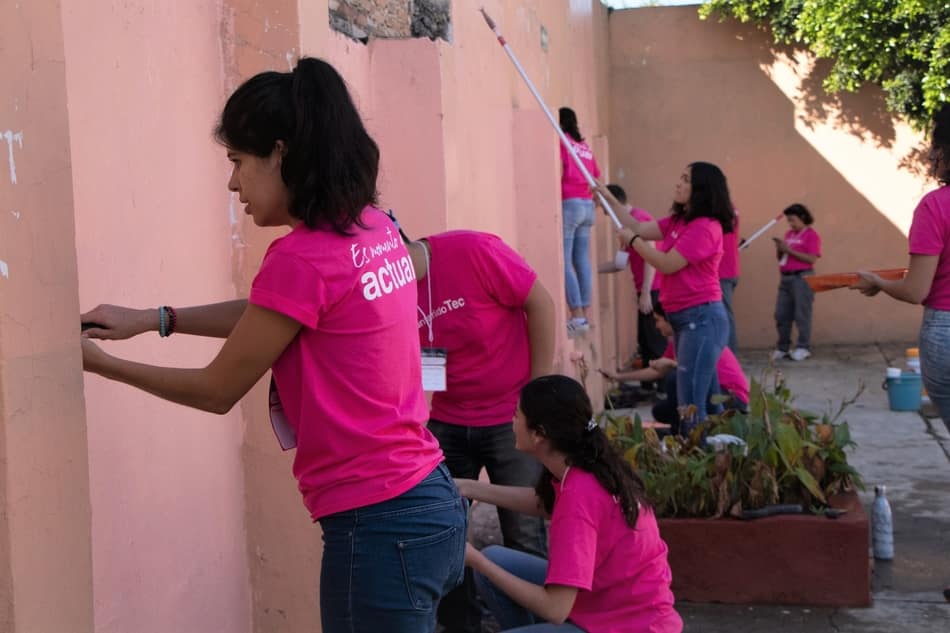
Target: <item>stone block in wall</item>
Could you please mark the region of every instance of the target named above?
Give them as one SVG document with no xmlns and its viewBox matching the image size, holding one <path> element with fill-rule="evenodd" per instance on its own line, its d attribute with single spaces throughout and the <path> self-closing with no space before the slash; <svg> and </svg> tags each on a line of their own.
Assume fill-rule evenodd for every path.
<svg viewBox="0 0 950 633">
<path fill-rule="evenodd" d="M 448 39 L 450 23 L 450 0 L 329 0 L 328 7 L 331 28 L 351 38 L 366 43 L 370 37 L 391 39 L 421 37 Z"/>
</svg>

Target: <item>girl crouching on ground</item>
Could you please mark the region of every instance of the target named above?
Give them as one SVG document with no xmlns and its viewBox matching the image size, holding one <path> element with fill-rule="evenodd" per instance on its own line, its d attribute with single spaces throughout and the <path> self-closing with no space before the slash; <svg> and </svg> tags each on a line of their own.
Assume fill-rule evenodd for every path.
<svg viewBox="0 0 950 633">
<path fill-rule="evenodd" d="M 513 424 L 517 448 L 537 458 L 545 468 L 535 488 L 499 486 L 473 480 L 455 480 L 463 496 L 521 512 L 550 517 L 549 560 L 493 545 L 480 552 L 468 544 L 465 563 L 474 569 L 478 590 L 504 630 L 539 633 L 551 631 L 613 633 L 646 631 L 676 633 L 682 630 L 682 621 L 674 609 L 667 549 L 659 534 L 656 519 L 645 498 L 643 483 L 609 443 L 605 434 L 593 420 L 591 402 L 580 384 L 566 376 L 545 376 L 530 382 L 523 388 Z"/>
</svg>

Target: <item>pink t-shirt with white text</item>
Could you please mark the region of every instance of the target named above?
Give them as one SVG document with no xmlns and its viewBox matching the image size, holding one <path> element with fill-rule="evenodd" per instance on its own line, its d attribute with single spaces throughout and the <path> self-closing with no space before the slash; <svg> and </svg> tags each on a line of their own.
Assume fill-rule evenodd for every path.
<svg viewBox="0 0 950 633">
<path fill-rule="evenodd" d="M 730 348 L 724 347 L 716 366 L 718 379 L 721 388 L 728 391 L 745 404 L 749 404 L 749 384 L 738 360 Z M 671 339 L 661 357 L 676 360 L 674 344 Z"/>
<path fill-rule="evenodd" d="M 453 424 L 476 427 L 509 423 L 513 418 L 520 390 L 530 378 L 530 350 L 524 304 L 538 276 L 521 256 L 495 235 L 471 231 L 451 231 L 426 238 L 430 249 L 430 274 L 418 281 L 418 337 L 422 345 L 445 348 L 447 352 L 447 390 L 432 393 L 431 419 Z M 429 291 L 431 283 L 432 340 L 430 345 L 426 315 L 430 314 Z"/>
<path fill-rule="evenodd" d="M 660 536 L 655 516 L 649 507 L 641 505 L 635 530 L 627 524 L 618 502 L 602 487 L 593 474 L 574 466 L 568 470 L 561 482 L 553 482 L 555 497 L 549 536 L 549 560 L 545 583 L 579 588 L 568 619 L 583 630 L 598 633 L 680 633 L 684 624 L 673 607 L 674 599 L 670 586 L 672 576 L 667 557 L 668 548 Z"/>
<path fill-rule="evenodd" d="M 287 420 L 297 436 L 297 446 L 293 470 L 306 505 L 313 519 L 391 499 L 409 490 L 427 476 L 443 459 L 438 443 L 426 428 L 427 408 L 421 385 L 420 351 L 416 327 L 416 282 L 408 252 L 388 216 L 369 206 L 361 214 L 363 227 L 353 224 L 348 237 L 329 230 L 311 230 L 301 223 L 287 235 L 272 241 L 250 291 L 249 303 L 286 315 L 304 325 L 271 368 Z"/>
<path fill-rule="evenodd" d="M 575 198 L 586 199 L 591 199 L 593 194 L 587 181 L 573 159 L 562 142 L 559 146 L 563 170 L 561 182 L 562 194 L 562 200 Z M 600 171 L 591 149 L 585 142 L 574 141 L 570 136 L 566 135 L 569 142 L 589 173 L 596 179 L 600 177 Z"/>
<path fill-rule="evenodd" d="M 807 226 L 800 231 L 788 230 L 783 237 L 789 247 L 799 252 L 812 255 L 821 256 L 821 237 L 811 226 Z M 780 271 L 786 273 L 812 269 L 815 265 L 788 254 L 784 254 L 780 261 Z"/>
<path fill-rule="evenodd" d="M 739 238 L 739 215 L 737 211 L 734 211 L 734 223 L 732 232 L 723 234 L 723 254 L 719 268 L 719 277 L 722 279 L 735 279 L 739 277 L 741 269 L 738 246 Z"/>
<path fill-rule="evenodd" d="M 628 254 L 628 266 L 632 274 L 635 288 L 638 293 L 642 292 L 643 288 L 645 262 L 638 252 L 634 249 L 629 247 L 625 249 Z M 634 219 L 640 222 L 650 222 L 654 219 L 650 213 L 645 210 L 638 208 L 631 208 L 629 212 Z M 660 276 L 657 270 L 655 274 L 653 284 L 649 290 L 658 290 L 660 287 Z"/>
<path fill-rule="evenodd" d="M 667 216 L 657 222 L 663 237 L 657 248 L 663 253 L 674 249 L 687 260 L 687 265 L 678 271 L 663 275 L 660 293 L 660 301 L 666 312 L 671 313 L 702 304 L 721 300 L 721 288 L 719 282 L 719 267 L 722 256 L 723 242 L 722 225 L 715 219 L 704 217 L 696 218 L 687 223 L 675 216 Z"/>
<path fill-rule="evenodd" d="M 909 251 L 911 255 L 938 256 L 937 268 L 929 292 L 923 303 L 926 307 L 939 310 L 950 310 L 950 186 L 944 186 L 927 194 L 923 197 L 915 210 L 909 236 Z"/>
</svg>

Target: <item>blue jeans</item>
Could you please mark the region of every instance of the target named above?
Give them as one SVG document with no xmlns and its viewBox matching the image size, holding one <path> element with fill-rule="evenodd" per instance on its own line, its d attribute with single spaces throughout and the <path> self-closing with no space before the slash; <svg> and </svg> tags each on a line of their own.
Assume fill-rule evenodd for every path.
<svg viewBox="0 0 950 633">
<path fill-rule="evenodd" d="M 484 576 L 476 572 L 475 581 L 479 592 L 489 609 L 499 622 L 503 631 L 525 633 L 585 633 L 582 629 L 569 622 L 558 625 L 547 623 L 531 612 L 512 600 Z M 544 585 L 547 569 L 547 561 L 542 558 L 500 546 L 491 545 L 481 551 L 491 561 L 517 577 L 537 585 Z"/>
<path fill-rule="evenodd" d="M 462 580 L 467 523 L 465 501 L 461 499 L 446 466 L 440 465 L 411 490 L 393 499 L 325 517 L 319 520 L 325 544 L 322 563 L 320 595 L 322 628 L 325 633 L 376 633 L 383 631 L 398 633 L 433 633 L 436 626 L 436 608 L 442 597 Z"/>
<path fill-rule="evenodd" d="M 490 480 L 493 484 L 534 487 L 540 477 L 542 466 L 537 460 L 517 450 L 511 422 L 483 427 L 468 427 L 429 419 L 428 428 L 438 440 L 445 456 L 445 464 L 453 477 L 477 479 L 482 468 L 486 469 Z M 476 598 L 476 590 L 471 571 L 467 570 L 463 584 L 448 594 L 438 608 L 438 619 L 448 633 L 479 633 L 481 629 L 481 610 Z M 504 544 L 509 547 L 543 557 L 547 556 L 547 534 L 544 520 L 540 517 L 530 516 L 499 508 L 498 513 Z"/>
<path fill-rule="evenodd" d="M 950 311 L 925 308 L 919 339 L 920 360 L 924 386 L 931 400 L 936 407 L 942 420 L 950 427 Z"/>
<path fill-rule="evenodd" d="M 563 246 L 565 270 L 565 285 L 568 305 L 572 309 L 591 306 L 592 274 L 589 249 L 590 235 L 594 222 L 594 205 L 592 200 L 573 198 L 562 201 L 563 221 Z"/>
<path fill-rule="evenodd" d="M 726 310 L 729 321 L 729 333 L 727 346 L 734 352 L 738 352 L 737 331 L 734 311 L 732 306 L 733 296 L 739 280 L 737 276 L 733 278 L 720 278 L 720 286 L 722 293 L 722 302 Z"/>
<path fill-rule="evenodd" d="M 677 399 L 680 407 L 696 405 L 696 418 L 682 421 L 681 432 L 687 435 L 694 425 L 705 419 L 708 406 L 715 412 L 721 412 L 721 405 L 710 405 L 711 395 L 721 392 L 717 374 L 717 363 L 728 339 L 729 328 L 728 317 L 720 300 L 695 306 L 675 312 L 668 313 L 668 319 L 674 331 L 677 365 Z"/>
</svg>

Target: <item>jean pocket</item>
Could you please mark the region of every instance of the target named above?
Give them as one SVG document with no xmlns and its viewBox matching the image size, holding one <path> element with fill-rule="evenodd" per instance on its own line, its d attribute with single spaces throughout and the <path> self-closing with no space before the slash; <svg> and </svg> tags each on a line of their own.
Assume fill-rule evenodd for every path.
<svg viewBox="0 0 950 633">
<path fill-rule="evenodd" d="M 408 598 L 413 609 L 427 611 L 434 609 L 443 595 L 460 583 L 464 569 L 465 531 L 454 526 L 429 536 L 398 541 L 397 545 L 401 561 Z"/>
</svg>

